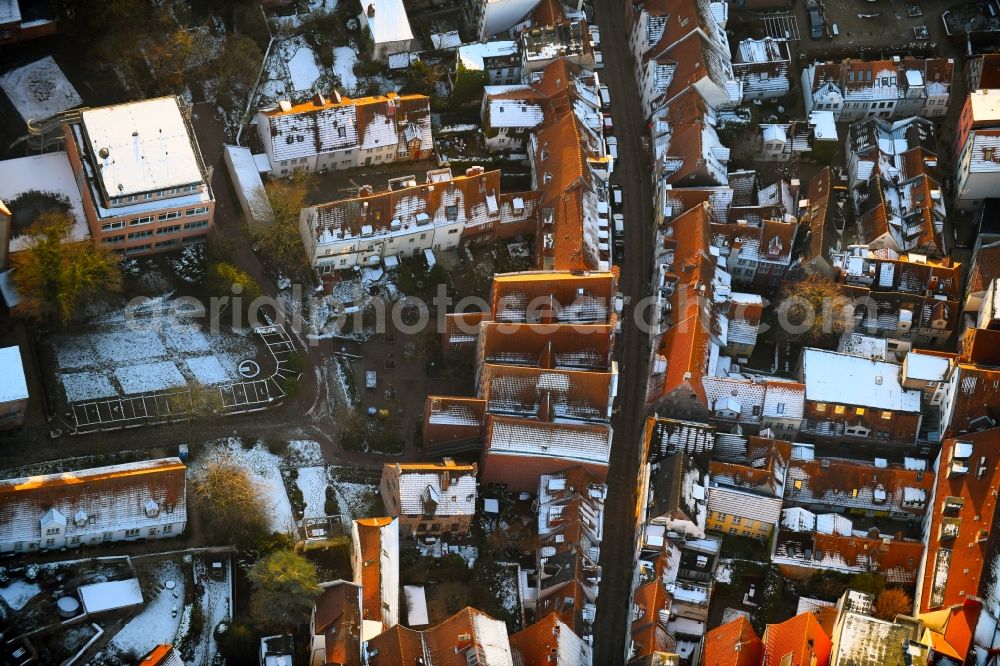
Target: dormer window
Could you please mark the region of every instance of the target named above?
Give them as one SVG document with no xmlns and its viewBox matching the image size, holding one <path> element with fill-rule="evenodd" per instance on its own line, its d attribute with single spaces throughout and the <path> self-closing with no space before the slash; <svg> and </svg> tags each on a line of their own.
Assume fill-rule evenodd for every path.
<svg viewBox="0 0 1000 666">
<path fill-rule="evenodd" d="M 160 511 L 160 507 L 156 501 L 150 498 L 146 501 L 144 505 L 144 509 L 145 513 L 148 518 L 154 518 L 158 516 Z"/>
</svg>

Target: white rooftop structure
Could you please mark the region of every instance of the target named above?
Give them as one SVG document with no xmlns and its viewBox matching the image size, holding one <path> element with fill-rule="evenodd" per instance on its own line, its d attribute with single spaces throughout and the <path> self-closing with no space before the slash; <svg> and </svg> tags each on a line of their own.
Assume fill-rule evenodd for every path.
<svg viewBox="0 0 1000 666">
<path fill-rule="evenodd" d="M 568 466 L 576 462 L 598 463 L 604 465 L 608 464 L 611 445 L 611 429 L 605 428 L 581 427 L 569 424 L 547 423 L 517 419 L 497 419 L 494 424 L 489 447 L 491 453 L 558 458 L 564 460 Z"/>
<path fill-rule="evenodd" d="M 473 71 L 481 71 L 485 69 L 484 58 L 516 55 L 519 51 L 516 41 L 506 40 L 498 41 L 482 42 L 463 45 L 458 50 L 458 58 L 460 63 L 465 69 Z"/>
<path fill-rule="evenodd" d="M 98 177 L 109 197 L 118 197 L 173 188 L 198 183 L 203 179 L 185 120 L 175 97 L 164 97 L 83 111 L 82 118 L 85 138 L 99 169 Z"/>
<path fill-rule="evenodd" d="M 78 589 L 81 602 L 86 613 L 96 613 L 135 606 L 143 603 L 143 598 L 138 579 L 133 578 L 124 580 L 103 582 L 82 586 Z"/>
<path fill-rule="evenodd" d="M 819 111 L 815 110 L 810 112 L 809 117 L 809 124 L 813 130 L 814 136 L 817 140 L 832 141 L 837 141 L 838 139 L 835 114 L 831 111 Z"/>
<path fill-rule="evenodd" d="M 806 348 L 803 353 L 803 381 L 806 387 L 806 400 L 825 403 L 856 405 L 892 411 L 920 413 L 920 391 L 903 389 L 900 383 L 900 365 L 813 348 Z"/>
<path fill-rule="evenodd" d="M 18 0 L 0 0 L 0 24 L 13 23 L 20 22 L 22 17 L 20 12 Z"/>
<path fill-rule="evenodd" d="M 945 357 L 923 353 L 916 351 L 910 351 L 905 358 L 905 379 L 911 379 L 925 381 L 944 381 L 952 361 Z"/>
<path fill-rule="evenodd" d="M 274 214 L 261 178 L 257 162 L 250 149 L 242 146 L 224 145 L 225 160 L 230 170 L 230 174 L 240 202 L 251 221 L 258 223 L 274 222 Z"/>
<path fill-rule="evenodd" d="M 367 23 L 373 39 L 376 44 L 413 40 L 413 36 L 403 0 L 362 0 L 362 15 Z"/>
<path fill-rule="evenodd" d="M 29 397 L 24 368 L 19 347 L 14 345 L 0 349 L 0 403 L 10 402 L 27 399 Z"/>
<path fill-rule="evenodd" d="M 426 599 L 425 590 L 423 586 L 417 586 L 405 585 L 403 589 L 407 610 L 407 627 L 421 626 L 429 624 L 428 611 Z"/>
<path fill-rule="evenodd" d="M 973 120 L 978 121 L 1000 120 L 1000 89 L 980 89 L 969 93 L 969 101 Z"/>
<path fill-rule="evenodd" d="M 70 206 L 69 212 L 74 216 L 74 224 L 68 232 L 66 240 L 70 242 L 90 239 L 90 233 L 84 212 L 82 198 L 67 153 L 62 151 L 48 153 L 0 161 L 0 200 L 9 202 L 25 192 L 36 190 L 57 195 L 67 200 Z M 11 237 L 9 249 L 11 253 L 23 250 L 26 246 L 26 236 L 20 235 Z"/>
</svg>

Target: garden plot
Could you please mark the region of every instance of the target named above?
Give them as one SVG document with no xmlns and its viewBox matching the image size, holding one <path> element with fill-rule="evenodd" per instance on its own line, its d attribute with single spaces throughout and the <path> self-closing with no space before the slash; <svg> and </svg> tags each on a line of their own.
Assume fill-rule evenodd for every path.
<svg viewBox="0 0 1000 666">
<path fill-rule="evenodd" d="M 10 71 L 0 76 L 0 85 L 25 122 L 45 119 L 82 104 L 81 97 L 65 76 L 57 63 L 50 56 Z"/>
<path fill-rule="evenodd" d="M 332 485 L 341 513 L 348 524 L 353 520 L 370 517 L 372 506 L 378 501 L 379 491 L 378 485 L 335 480 Z"/>
<path fill-rule="evenodd" d="M 92 324 L 72 333 L 56 336 L 47 340 L 56 366 L 56 376 L 61 389 L 60 397 L 71 403 L 147 394 L 181 388 L 192 382 L 213 386 L 242 380 L 238 368 L 243 359 L 258 359 L 258 349 L 249 332 L 204 331 L 198 323 L 173 310 L 170 300 L 160 299 L 155 310 L 147 306 L 125 308 L 102 316 Z"/>
<path fill-rule="evenodd" d="M 36 584 L 31 582 L 20 580 L 16 580 L 0 588 L 0 598 L 12 611 L 19 611 L 33 598 L 41 592 L 41 588 Z"/>
<path fill-rule="evenodd" d="M 260 90 L 257 106 L 261 108 L 274 105 L 280 100 L 298 96 L 303 97 L 315 89 L 323 89 L 329 81 L 320 67 L 318 57 L 302 36 L 295 36 L 276 43 L 266 62 L 265 79 Z"/>
<path fill-rule="evenodd" d="M 333 52 L 334 54 L 334 72 L 339 80 L 343 90 L 349 94 L 353 94 L 359 85 L 354 70 L 354 65 L 358 62 L 356 50 L 351 47 L 345 46 L 335 48 Z"/>
<path fill-rule="evenodd" d="M 125 656 L 146 655 L 159 644 L 177 644 L 178 632 L 183 615 L 185 580 L 185 575 L 179 562 L 168 560 L 158 566 L 154 576 L 158 591 L 153 599 L 148 599 L 142 611 L 124 626 L 111 640 L 107 649 L 109 654 L 118 654 Z M 168 581 L 172 581 L 173 589 L 167 589 Z"/>
<path fill-rule="evenodd" d="M 326 516 L 325 505 L 327 487 L 331 485 L 327 466 L 314 466 L 299 468 L 296 483 L 302 494 L 304 503 L 303 518 L 320 518 Z"/>
</svg>

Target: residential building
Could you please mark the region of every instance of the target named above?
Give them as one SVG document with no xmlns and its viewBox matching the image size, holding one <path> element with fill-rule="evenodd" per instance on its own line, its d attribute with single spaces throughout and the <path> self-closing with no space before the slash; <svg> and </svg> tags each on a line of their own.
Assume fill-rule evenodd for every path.
<svg viewBox="0 0 1000 666">
<path fill-rule="evenodd" d="M 459 464 L 447 457 L 442 463 L 388 463 L 384 465 L 380 487 L 381 495 L 388 514 L 398 519 L 400 534 L 422 538 L 443 536 L 460 537 L 469 533 L 476 510 L 477 490 L 476 482 L 477 466 L 473 464 Z"/>
<path fill-rule="evenodd" d="M 806 120 L 794 120 L 790 122 L 760 124 L 757 139 L 757 147 L 761 159 L 768 161 L 778 161 L 783 162 L 796 160 L 813 150 L 828 146 L 833 147 L 840 145 L 833 112 L 814 110 L 808 116 Z"/>
<path fill-rule="evenodd" d="M 514 666 L 513 654 L 505 623 L 473 608 L 467 607 L 428 630 L 418 631 L 398 625 L 371 639 L 365 645 L 367 666 L 405 666 L 421 663 L 425 666 L 453 666 L 469 664 L 484 666 Z"/>
<path fill-rule="evenodd" d="M 1000 89 L 970 91 L 960 116 L 955 145 L 957 158 L 955 186 L 955 205 L 961 210 L 981 208 L 984 200 L 996 194 L 1000 185 Z"/>
<path fill-rule="evenodd" d="M 10 242 L 12 235 L 12 214 L 2 200 L 0 200 L 0 271 L 5 272 L 9 269 L 10 247 Z M 9 302 L 8 307 L 13 306 Z"/>
<path fill-rule="evenodd" d="M 163 458 L 131 463 L 0 481 L 0 553 L 16 553 L 72 548 L 112 542 L 167 538 L 180 535 L 187 525 L 185 467 L 178 458 Z"/>
<path fill-rule="evenodd" d="M 780 521 L 791 447 L 789 442 L 751 437 L 748 442 L 746 459 L 736 461 L 712 460 L 709 466 L 709 484 L 707 490 L 707 529 L 733 535 L 749 536 L 753 538 L 768 539 Z"/>
<path fill-rule="evenodd" d="M 1000 242 L 994 241 L 985 242 L 981 236 L 976 245 L 966 285 L 963 309 L 967 316 L 973 319 L 977 316 L 989 285 L 995 279 L 1000 277 Z"/>
<path fill-rule="evenodd" d="M 521 82 L 521 61 L 517 42 L 510 40 L 498 40 L 461 45 L 456 52 L 456 64 L 452 84 L 465 72 L 484 75 L 486 85 L 492 86 L 501 85 L 511 85 Z"/>
<path fill-rule="evenodd" d="M 707 525 L 707 511 L 706 490 L 709 484 L 709 473 L 694 457 L 680 452 L 650 465 L 648 496 L 646 503 L 646 523 L 650 526 L 661 526 L 666 533 L 671 532 L 697 539 L 704 538 Z"/>
<path fill-rule="evenodd" d="M 106 248 L 129 255 L 146 254 L 174 249 L 205 239 L 212 225 L 215 203 L 210 184 L 210 173 L 205 167 L 196 137 L 190 125 L 189 112 L 176 97 L 164 97 L 81 111 L 78 119 L 64 125 L 67 154 L 83 200 L 83 208 L 94 242 Z"/>
<path fill-rule="evenodd" d="M 29 393 L 22 355 L 19 346 L 0 347 L 0 396 L 0 431 L 12 429 L 21 427 L 24 423 L 28 405 Z"/>
<path fill-rule="evenodd" d="M 715 427 L 707 423 L 693 422 L 651 416 L 646 419 L 645 434 L 645 448 L 648 452 L 647 459 L 654 462 L 681 451 L 691 455 L 713 452 L 716 436 Z"/>
<path fill-rule="evenodd" d="M 960 340 L 959 355 L 950 368 L 940 404 L 939 429 L 941 437 L 952 437 L 997 427 L 997 416 L 994 406 L 1000 398 L 1000 356 L 997 352 L 1000 347 L 1000 312 L 995 304 L 1000 303 L 1000 281 L 994 280 L 989 286 L 979 312 L 975 327 L 966 330 Z"/>
<path fill-rule="evenodd" d="M 839 122 L 862 120 L 870 117 L 893 118 L 920 116 L 929 118 L 942 117 L 947 113 L 955 61 L 949 58 L 910 59 L 896 56 L 890 60 L 870 61 L 853 60 L 841 62 L 813 63 L 802 70 L 802 90 L 807 114 L 815 109 L 832 111 Z"/>
<path fill-rule="evenodd" d="M 702 664 L 714 666 L 760 666 L 763 653 L 763 643 L 757 635 L 747 617 L 742 615 L 739 618 L 719 626 L 707 633 L 704 638 L 702 653 Z"/>
<path fill-rule="evenodd" d="M 721 142 L 715 127 L 716 123 L 715 112 L 695 89 L 689 88 L 655 112 L 651 125 L 654 150 L 654 179 L 678 187 L 727 185 L 730 150 Z"/>
<path fill-rule="evenodd" d="M 399 524 L 398 519 L 387 517 L 355 519 L 352 524 L 352 567 L 354 584 L 361 586 L 362 621 L 381 622 L 381 630 L 387 630 L 398 624 L 399 614 Z"/>
<path fill-rule="evenodd" d="M 872 617 L 875 599 L 872 595 L 848 589 L 838 602 L 838 616 L 831 636 L 833 645 L 830 660 L 830 666 L 881 666 L 885 664 L 929 663 L 931 647 L 920 642 L 924 637 L 924 627 L 920 621 L 912 618 L 898 616 L 892 621 Z"/>
<path fill-rule="evenodd" d="M 836 271 L 833 261 L 833 254 L 840 251 L 845 223 L 842 207 L 833 197 L 834 182 L 831 169 L 827 166 L 809 181 L 798 204 L 798 213 L 799 225 L 807 230 L 805 240 L 797 257 L 799 270 L 804 273 L 832 277 Z"/>
<path fill-rule="evenodd" d="M 552 24 L 541 24 L 521 32 L 521 68 L 524 75 L 541 70 L 559 58 L 564 58 L 573 64 L 589 69 L 594 69 L 595 61 L 595 52 L 586 20 L 581 19 L 561 20 Z"/>
<path fill-rule="evenodd" d="M 369 40 L 370 56 L 376 61 L 387 62 L 391 55 L 409 52 L 414 39 L 403 0 L 365 0 L 362 4 L 363 11 L 358 18 L 362 30 Z"/>
<path fill-rule="evenodd" d="M 276 107 L 257 112 L 254 122 L 270 166 L 269 175 L 273 177 L 285 176 L 300 172 L 311 172 L 373 166 L 390 163 L 428 159 L 433 154 L 433 141 L 430 118 L 430 100 L 426 95 L 389 93 L 384 95 L 350 99 L 335 92 L 330 99 L 318 94 L 309 101 L 295 105 L 282 99 Z"/>
<path fill-rule="evenodd" d="M 417 256 L 428 250 L 434 251 L 454 249 L 471 237 L 509 237 L 534 228 L 537 199 L 533 193 L 514 195 L 500 193 L 500 171 L 487 172 L 481 167 L 471 167 L 462 175 L 454 176 L 449 168 L 428 171 L 424 183 L 419 183 L 413 175 L 390 179 L 387 189 L 376 192 L 369 186 L 361 187 L 357 197 L 302 208 L 300 219 L 300 231 L 308 260 L 318 276 L 362 266 L 376 266 L 390 258 Z"/>
<path fill-rule="evenodd" d="M 464 0 L 462 4 L 463 15 L 466 24 L 479 40 L 485 40 L 495 35 L 508 34 L 512 29 L 528 20 L 532 13 L 539 4 L 540 0 Z"/>
<path fill-rule="evenodd" d="M 921 416 L 920 391 L 902 388 L 900 381 L 901 365 L 818 349 L 808 348 L 803 351 L 800 373 L 801 380 L 805 385 L 805 411 L 801 429 L 804 434 L 859 443 L 865 442 L 882 447 L 892 443 L 913 446 L 920 428 Z"/>
<path fill-rule="evenodd" d="M 138 666 L 184 666 L 184 662 L 179 653 L 171 644 L 162 644 L 157 646 L 138 663 Z"/>
<path fill-rule="evenodd" d="M 828 666 L 832 645 L 830 639 L 819 625 L 814 615 L 809 612 L 794 617 L 781 623 L 767 625 L 762 640 L 764 647 L 761 666 Z"/>
<path fill-rule="evenodd" d="M 363 641 L 382 632 L 381 623 L 362 619 L 362 589 L 360 585 L 342 580 L 320 583 L 322 591 L 315 601 L 310 620 L 310 634 L 312 638 L 309 664 L 329 664 L 341 666 L 361 666 L 363 652 L 362 647 Z"/>
<path fill-rule="evenodd" d="M 734 223 L 713 223 L 711 227 L 713 241 L 725 263 L 726 270 L 732 277 L 734 286 L 751 289 L 756 293 L 775 294 L 792 266 L 797 232 L 799 227 L 792 216 L 787 217 L 776 210 L 778 219 L 757 219 L 741 217 Z M 742 298 L 733 293 L 732 300 L 738 301 Z M 735 210 L 731 208 L 731 215 L 740 215 Z"/>
<path fill-rule="evenodd" d="M 56 34 L 57 26 L 54 8 L 48 6 L 44 3 L 26 2 L 19 0 L 0 0 L 0 46 Z"/>
<path fill-rule="evenodd" d="M 873 249 L 890 249 L 899 253 L 911 251 L 941 256 L 947 254 L 948 246 L 942 232 L 946 213 L 938 181 L 937 159 L 933 125 L 926 119 L 914 117 L 892 123 L 879 118 L 871 118 L 850 126 L 847 148 L 849 187 L 857 216 L 858 236 Z"/>
<path fill-rule="evenodd" d="M 743 102 L 781 98 L 788 94 L 791 83 L 789 73 L 791 61 L 788 40 L 766 37 L 762 39 L 745 39 L 739 42 L 738 49 L 733 52 L 732 68 L 735 78 L 742 83 Z"/>
<path fill-rule="evenodd" d="M 936 408 L 940 406 L 943 400 L 945 389 L 956 355 L 949 352 L 938 352 L 927 350 L 910 350 L 903 358 L 901 374 L 903 388 L 922 391 L 922 399 L 925 404 Z"/>
<path fill-rule="evenodd" d="M 556 614 L 550 614 L 509 637 L 510 647 L 516 664 L 523 666 L 547 666 L 552 663 L 578 666 L 592 666 L 592 650 L 590 644 L 574 633 L 572 629 L 560 620 Z"/>
</svg>

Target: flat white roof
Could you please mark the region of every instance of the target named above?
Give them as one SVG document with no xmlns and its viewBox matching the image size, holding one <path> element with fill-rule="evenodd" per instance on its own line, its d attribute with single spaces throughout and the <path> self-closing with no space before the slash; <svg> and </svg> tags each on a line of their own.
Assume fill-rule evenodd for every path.
<svg viewBox="0 0 1000 666">
<path fill-rule="evenodd" d="M 462 65 L 467 69 L 480 72 L 485 66 L 483 58 L 514 55 L 519 51 L 516 41 L 504 40 L 506 41 L 497 41 L 474 43 L 461 46 L 458 50 L 458 58 Z"/>
<path fill-rule="evenodd" d="M 203 179 L 188 130 L 175 97 L 165 97 L 84 111 L 82 116 L 88 148 L 99 166 L 98 178 L 102 181 L 109 197 L 123 196 L 201 182 Z"/>
<path fill-rule="evenodd" d="M 403 590 L 407 608 L 407 626 L 412 627 L 425 625 L 429 624 L 429 619 L 424 587 L 422 586 L 408 586 L 403 586 Z"/>
<path fill-rule="evenodd" d="M 0 24 L 20 22 L 22 17 L 19 8 L 19 4 L 18 0 L 0 0 Z"/>
<path fill-rule="evenodd" d="M 25 399 L 29 397 L 24 368 L 19 347 L 12 346 L 0 349 L 0 402 L 8 402 Z"/>
<path fill-rule="evenodd" d="M 82 605 L 87 613 L 95 613 L 143 604 L 143 598 L 138 579 L 133 578 L 128 580 L 112 581 L 81 586 L 78 590 Z"/>
<path fill-rule="evenodd" d="M 948 358 L 911 351 L 906 355 L 906 378 L 928 381 L 943 381 L 950 365 Z"/>
<path fill-rule="evenodd" d="M 367 24 L 372 34 L 373 41 L 378 44 L 412 40 L 413 36 L 403 0 L 362 0 L 362 18 Z M 373 9 L 373 15 L 369 17 L 369 11 Z"/>
<path fill-rule="evenodd" d="M 67 236 L 67 241 L 76 241 L 89 239 L 90 234 L 83 208 L 82 198 L 79 190 L 66 152 L 60 151 L 1 161 L 0 162 L 0 199 L 9 204 L 20 195 L 33 190 L 55 195 L 67 201 L 75 221 Z M 18 235 L 11 238 L 9 252 L 16 252 L 25 249 L 25 236 Z"/>
<path fill-rule="evenodd" d="M 1000 120 L 1000 89 L 982 89 L 969 92 L 969 97 L 972 114 L 973 119 L 977 121 L 990 120 Z"/>
<path fill-rule="evenodd" d="M 810 348 L 803 351 L 803 378 L 806 388 L 806 399 L 817 402 L 863 406 L 893 411 L 920 412 L 920 392 L 915 390 L 904 390 L 900 384 L 900 365 L 817 349 Z"/>
</svg>

